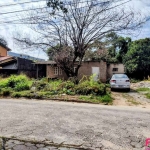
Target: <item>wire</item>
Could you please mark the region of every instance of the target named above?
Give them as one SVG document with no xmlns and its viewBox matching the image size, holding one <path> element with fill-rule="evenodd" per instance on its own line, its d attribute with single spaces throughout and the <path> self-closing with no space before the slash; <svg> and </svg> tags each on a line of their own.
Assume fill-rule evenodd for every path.
<svg viewBox="0 0 150 150">
<path fill-rule="evenodd" d="M 36 9 L 49 8 L 48 6 L 47 7 L 41 7 L 41 8 L 31 8 L 31 9 L 26 9 L 26 10 L 11 11 L 11 12 L 0 13 L 0 15 L 5 15 L 5 14 L 16 13 L 16 12 L 24 12 L 24 11 L 29 11 L 29 10 L 36 10 Z M 92 2 L 92 1 L 84 1 L 84 2 L 78 2 L 78 3 L 86 3 L 86 2 Z M 103 3 L 106 3 L 106 2 L 100 2 L 96 4 L 103 4 Z M 123 1 L 123 0 L 116 0 L 116 2 Z M 84 6 L 79 8 L 89 7 L 89 6 Z M 73 4 L 72 2 L 71 4 L 67 4 L 67 5 L 70 5 Z M 108 1 L 107 2 L 109 2 L 110 0 Z M 129 0 L 130 2 L 131 0 Z M 74 4 L 76 4 L 74 3 Z M 127 1 L 128 2 L 128 1 Z M 125 2 L 126 3 L 126 2 Z"/>
<path fill-rule="evenodd" d="M 20 3 L 13 4 L 1 5 L 0 6 L 1 7 L 6 7 L 15 5 L 19 5 L 29 3 L 33 3 L 38 2 L 45 1 L 47 0 L 39 0 L 37 1 L 33 1 Z"/>
<path fill-rule="evenodd" d="M 4 22 L 1 22 L 1 24 L 5 24 L 9 23 L 14 24 L 40 24 L 38 23 L 10 23 L 14 21 L 19 21 L 27 19 L 30 19 L 32 17 L 26 17 L 28 18 L 24 18 L 16 20 L 12 20 Z M 47 7 L 43 7 L 41 8 L 37 8 L 24 10 L 12 12 L 6 12 L 9 13 L 22 12 L 23 11 L 34 10 L 38 9 L 49 8 Z M 122 4 L 126 3 L 132 0 L 129 0 L 123 3 Z M 82 8 L 88 7 L 90 6 L 85 6 L 83 7 L 79 7 Z M 103 2 L 99 3 L 96 4 L 102 4 Z M 48 24 L 46 23 L 41 23 L 44 24 Z M 38 16 L 41 17 L 43 16 Z M 1 12 L 0 14 L 2 14 Z M 119 6 L 119 5 L 118 4 L 118 6 Z M 46 11 L 45 10 L 45 12 L 46 12 Z M 5 12 L 5 14 L 6 14 L 6 13 Z M 45 18 L 46 18 L 46 17 L 45 16 Z M 5 18 L 5 20 L 6 20 L 6 19 Z M 60 22 L 60 21 L 59 20 L 59 22 Z"/>
<path fill-rule="evenodd" d="M 41 8 L 33 8 L 24 10 L 12 11 L 13 12 L 0 13 L 0 15 L 8 14 L 12 13 L 21 12 L 32 10 L 42 9 L 45 8 L 50 8 L 48 7 L 43 7 Z"/>
</svg>

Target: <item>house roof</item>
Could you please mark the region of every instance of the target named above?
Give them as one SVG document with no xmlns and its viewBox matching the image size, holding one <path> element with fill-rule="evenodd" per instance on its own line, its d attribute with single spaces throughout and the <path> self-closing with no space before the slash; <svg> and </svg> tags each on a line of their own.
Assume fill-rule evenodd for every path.
<svg viewBox="0 0 150 150">
<path fill-rule="evenodd" d="M 39 61 L 34 63 L 35 64 L 51 64 L 49 65 L 53 64 L 57 64 L 56 63 L 55 61 Z"/>
<path fill-rule="evenodd" d="M 4 48 L 8 51 L 10 51 L 12 50 L 8 47 L 4 45 L 0 44 L 0 46 Z"/>
<path fill-rule="evenodd" d="M 0 57 L 0 64 L 4 64 L 15 60 L 15 58 L 13 57 L 7 56 L 3 56 L 5 57 Z"/>
</svg>

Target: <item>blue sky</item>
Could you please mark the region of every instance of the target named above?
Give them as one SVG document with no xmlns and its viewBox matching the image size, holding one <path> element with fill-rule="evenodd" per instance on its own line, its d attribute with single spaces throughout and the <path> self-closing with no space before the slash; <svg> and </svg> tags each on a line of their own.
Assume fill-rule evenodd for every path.
<svg viewBox="0 0 150 150">
<path fill-rule="evenodd" d="M 27 9 L 33 7 L 31 8 L 41 7 L 45 6 L 45 1 L 43 0 L 40 1 L 42 2 L 30 3 L 26 4 L 14 5 L 10 7 L 6 6 L 2 7 L 1 6 L 9 4 L 15 4 L 19 3 L 35 1 L 33 0 L 11 0 L 3 1 L 5 0 L 0 0 L 0 32 L 1 31 L 0 35 L 4 37 L 7 41 L 9 46 L 12 50 L 13 52 L 22 53 L 30 55 L 34 57 L 37 57 L 47 59 L 47 55 L 41 50 L 28 51 L 27 49 L 22 49 L 15 45 L 12 38 L 15 33 L 19 32 L 25 34 L 30 34 L 32 37 L 34 34 L 30 28 L 26 25 L 20 24 L 4 24 L 4 22 L 12 20 L 18 19 L 20 15 L 22 16 L 25 14 L 23 13 L 4 14 L 1 14 L 1 13 L 10 12 L 14 11 Z M 146 15 L 149 16 L 150 14 L 150 0 L 133 0 L 125 5 L 127 5 L 127 7 L 134 8 L 136 12 L 137 11 L 141 11 L 141 13 Z M 137 39 L 149 37 L 150 39 L 150 21 L 148 21 L 148 22 L 144 24 L 143 28 L 137 31 L 132 35 L 132 39 L 135 40 Z"/>
</svg>

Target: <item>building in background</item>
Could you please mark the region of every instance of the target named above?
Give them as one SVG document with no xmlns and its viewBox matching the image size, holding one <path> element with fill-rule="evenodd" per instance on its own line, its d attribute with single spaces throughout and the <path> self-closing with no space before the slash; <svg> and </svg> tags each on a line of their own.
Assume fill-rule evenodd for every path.
<svg viewBox="0 0 150 150">
<path fill-rule="evenodd" d="M 21 54 L 9 51 L 8 51 L 7 55 L 10 56 L 21 58 L 22 58 L 34 61 L 46 61 L 44 59 L 33 57 L 25 54 Z"/>
<path fill-rule="evenodd" d="M 25 74 L 30 77 L 35 78 L 36 76 L 36 64 L 35 66 L 34 62 L 39 61 L 44 61 L 44 59 L 41 59 L 37 58 L 22 54 L 18 54 L 13 52 L 12 53 L 10 49 L 6 47 L 0 46 L 0 74 L 4 76 L 8 76 L 12 74 L 21 74 L 21 73 Z"/>
</svg>

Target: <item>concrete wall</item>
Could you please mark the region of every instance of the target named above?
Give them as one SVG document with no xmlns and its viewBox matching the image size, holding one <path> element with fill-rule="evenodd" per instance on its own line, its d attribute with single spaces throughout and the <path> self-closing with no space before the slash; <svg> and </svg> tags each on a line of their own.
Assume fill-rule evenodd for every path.
<svg viewBox="0 0 150 150">
<path fill-rule="evenodd" d="M 79 70 L 78 77 L 80 80 L 84 75 L 89 76 L 93 75 L 92 74 L 92 67 L 99 67 L 99 72 L 100 70 L 99 75 L 99 80 L 103 81 L 101 82 L 106 82 L 107 76 L 107 67 L 106 62 L 102 61 L 98 62 L 94 62 L 90 61 L 88 62 L 83 62 L 82 65 Z"/>
<path fill-rule="evenodd" d="M 56 65 L 50 65 L 50 64 L 46 66 L 46 74 L 47 78 L 53 78 L 51 79 L 56 78 L 63 79 L 67 79 L 67 76 L 64 71 L 63 71 L 59 68 L 60 69 L 62 73 L 60 75 L 60 71 L 58 71 L 58 75 L 55 75 L 54 72 L 54 68 L 58 66 Z"/>
<path fill-rule="evenodd" d="M 125 73 L 125 68 L 123 64 L 108 64 L 107 67 L 107 78 L 111 78 L 112 75 L 118 73 Z M 117 68 L 118 70 L 114 71 L 116 70 L 112 68 Z"/>
<path fill-rule="evenodd" d="M 78 78 L 81 79 L 82 79 L 83 76 L 87 76 L 88 77 L 92 75 L 92 67 L 99 67 L 99 80 L 103 81 L 101 82 L 106 82 L 107 76 L 107 67 L 106 62 L 101 61 L 99 62 L 83 62 L 82 65 L 79 70 L 78 74 Z M 56 65 L 47 65 L 46 70 L 46 76 L 49 78 L 54 78 L 67 79 L 67 77 L 64 71 L 62 71 L 62 74 L 54 75 L 54 67 L 56 67 Z"/>
<path fill-rule="evenodd" d="M 6 49 L 1 46 L 0 47 L 0 56 L 7 56 L 7 49 Z"/>
</svg>

